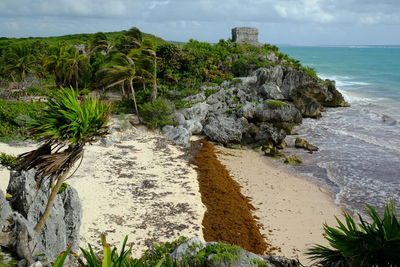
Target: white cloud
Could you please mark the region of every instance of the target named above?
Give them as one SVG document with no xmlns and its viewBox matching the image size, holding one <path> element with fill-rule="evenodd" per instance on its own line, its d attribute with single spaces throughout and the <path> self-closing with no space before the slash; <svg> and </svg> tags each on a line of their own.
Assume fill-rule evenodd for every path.
<svg viewBox="0 0 400 267">
<path fill-rule="evenodd" d="M 259 32 L 287 42 L 291 38 L 297 41 L 303 38 L 305 42 L 311 39 L 309 32 L 313 32 L 317 36 L 311 40 L 327 40 L 330 33 L 338 38 L 350 38 L 356 31 L 358 36 L 370 26 L 378 32 L 378 27 L 389 29 L 388 40 L 395 40 L 400 39 L 399 34 L 393 34 L 394 29 L 398 29 L 400 22 L 400 0 L 217 0 L 81 0 L 0 0 L 0 35 L 17 36 L 43 35 L 120 30 L 136 26 L 145 31 L 157 34 L 167 39 L 183 41 L 192 38 L 213 41 L 217 41 L 221 38 L 229 38 L 231 28 L 237 26 L 252 26 L 261 28 Z M 279 34 L 279 28 L 291 34 Z M 372 32 L 368 32 L 367 38 L 371 38 Z M 379 32 L 380 36 L 386 34 Z"/>
</svg>

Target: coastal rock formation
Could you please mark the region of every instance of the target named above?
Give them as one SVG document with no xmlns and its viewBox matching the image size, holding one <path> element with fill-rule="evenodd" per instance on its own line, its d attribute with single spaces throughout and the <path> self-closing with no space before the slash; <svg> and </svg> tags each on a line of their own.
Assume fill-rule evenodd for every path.
<svg viewBox="0 0 400 267">
<path fill-rule="evenodd" d="M 336 88 L 334 81 L 327 80 L 323 81 L 305 69 L 295 69 L 286 66 L 281 60 L 279 64 L 275 63 L 252 71 L 253 66 L 249 66 L 249 70 L 244 72 L 253 74 L 248 77 L 241 77 L 222 82 L 219 86 L 201 86 L 201 93 L 187 98 L 188 102 L 195 101 L 193 107 L 180 110 L 174 113 L 174 120 L 178 126 L 187 129 L 190 134 L 204 134 L 210 139 L 225 145 L 242 144 L 252 147 L 267 146 L 282 147 L 286 134 L 291 134 L 294 126 L 302 122 L 303 117 L 319 118 L 324 107 L 331 107 L 348 106 L 343 97 Z M 240 37 L 241 29 L 235 29 L 236 40 L 242 40 L 255 41 L 256 34 L 250 30 L 244 37 Z M 180 142 L 183 137 L 173 139 L 168 138 L 176 143 Z M 183 136 L 187 132 L 180 131 Z M 266 62 L 272 62 L 266 57 Z"/>
<path fill-rule="evenodd" d="M 81 205 L 76 190 L 69 186 L 66 187 L 64 191 L 59 193 L 56 200 L 51 213 L 51 218 L 47 221 L 42 233 L 38 234 L 33 229 L 40 216 L 43 212 L 50 192 L 48 182 L 44 182 L 43 186 L 38 189 L 38 183 L 36 179 L 36 172 L 33 170 L 19 172 L 12 172 L 7 191 L 11 196 L 10 200 L 6 201 L 0 192 L 0 201 L 2 205 L 1 220 L 2 231 L 0 243 L 4 246 L 9 248 L 13 251 L 17 252 L 18 256 L 24 259 L 30 264 L 39 259 L 46 259 L 50 261 L 54 260 L 60 252 L 65 251 L 68 245 L 72 246 L 73 251 L 78 251 L 78 238 L 80 225 L 81 211 Z M 12 208 L 13 212 L 9 213 Z M 41 255 L 38 259 L 37 255 Z"/>
<path fill-rule="evenodd" d="M 295 260 L 286 258 L 285 257 L 265 255 L 259 255 L 245 250 L 239 247 L 235 247 L 220 243 L 214 242 L 207 242 L 201 241 L 197 236 L 192 238 L 188 239 L 177 247 L 170 255 L 171 258 L 179 260 L 185 259 L 188 260 L 195 258 L 200 251 L 208 251 L 209 255 L 207 255 L 207 266 L 212 266 L 225 267 L 232 266 L 251 267 L 256 266 L 279 267 L 296 267 L 300 266 L 299 262 Z M 219 256 L 217 251 L 224 251 L 224 258 Z"/>
<path fill-rule="evenodd" d="M 320 149 L 316 146 L 311 144 L 306 140 L 298 137 L 295 140 L 295 147 L 298 148 L 303 148 L 311 153 L 315 151 L 317 151 Z"/>
</svg>

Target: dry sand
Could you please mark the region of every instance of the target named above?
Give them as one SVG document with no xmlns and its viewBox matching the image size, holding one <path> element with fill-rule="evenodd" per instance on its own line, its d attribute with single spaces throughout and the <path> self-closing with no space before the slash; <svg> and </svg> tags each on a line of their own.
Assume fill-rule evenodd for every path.
<svg viewBox="0 0 400 267">
<path fill-rule="evenodd" d="M 201 223 L 205 209 L 201 201 L 197 180 L 197 173 L 187 162 L 183 157 L 184 153 L 182 149 L 167 143 L 161 135 L 144 129 L 131 127 L 126 121 L 115 119 L 111 121 L 112 134 L 106 139 L 110 141 L 106 146 L 100 142 L 86 147 L 82 163 L 76 173 L 66 182 L 77 189 L 82 205 L 81 246 L 87 249 L 87 243 L 100 247 L 100 233 L 106 233 L 108 242 L 113 245 L 120 246 L 125 236 L 129 237 L 128 242 L 134 242 L 133 252 L 136 257 L 145 249 L 155 242 L 171 241 L 180 236 L 198 236 L 202 239 L 202 228 Z M 16 155 L 34 148 L 16 148 L 0 143 L 0 151 Z M 5 190 L 8 178 L 8 172 L 4 170 L 1 174 L 2 185 L 0 189 Z"/>
<path fill-rule="evenodd" d="M 323 236 L 322 224 L 326 222 L 330 225 L 337 225 L 334 216 L 342 215 L 342 210 L 334 204 L 332 197 L 322 188 L 303 177 L 299 176 L 293 171 L 272 159 L 251 150 L 235 150 L 217 146 L 221 152 L 218 156 L 222 163 L 226 165 L 233 178 L 242 185 L 242 194 L 252 198 L 252 203 L 256 208 L 255 214 L 264 226 L 261 230 L 270 244 L 281 248 L 281 252 L 277 251 L 276 254 L 292 258 L 298 258 L 302 264 L 309 263 L 304 254 L 305 250 L 315 243 L 328 245 Z"/>
</svg>

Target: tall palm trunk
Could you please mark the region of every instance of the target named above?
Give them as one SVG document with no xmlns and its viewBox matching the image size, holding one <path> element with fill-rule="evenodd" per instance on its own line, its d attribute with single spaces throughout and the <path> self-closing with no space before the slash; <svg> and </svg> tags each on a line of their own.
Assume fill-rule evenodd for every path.
<svg viewBox="0 0 400 267">
<path fill-rule="evenodd" d="M 61 186 L 64 182 L 69 172 L 65 171 L 57 180 L 57 182 L 54 187 L 53 187 L 46 206 L 45 210 L 43 214 L 37 223 L 34 229 L 37 233 L 41 232 L 49 216 L 55 200 L 57 196 L 59 190 Z"/>
<path fill-rule="evenodd" d="M 156 56 L 154 56 L 154 65 L 153 82 L 153 89 L 151 93 L 151 102 L 155 102 L 156 101 L 158 92 L 157 91 L 157 65 Z"/>
<path fill-rule="evenodd" d="M 76 82 L 75 80 L 76 86 L 76 90 L 78 90 L 78 72 L 79 70 L 78 65 L 76 65 L 75 70 L 75 78 Z"/>
<path fill-rule="evenodd" d="M 124 85 L 124 83 L 121 83 L 121 88 L 122 94 L 124 98 L 126 97 Z"/>
<path fill-rule="evenodd" d="M 136 114 L 138 117 L 139 119 L 139 114 L 138 110 L 137 105 L 135 94 L 135 91 L 133 87 L 133 79 L 130 79 L 130 90 L 131 88 L 132 97 L 134 102 L 134 106 Z M 139 120 L 140 122 L 140 119 Z"/>
</svg>

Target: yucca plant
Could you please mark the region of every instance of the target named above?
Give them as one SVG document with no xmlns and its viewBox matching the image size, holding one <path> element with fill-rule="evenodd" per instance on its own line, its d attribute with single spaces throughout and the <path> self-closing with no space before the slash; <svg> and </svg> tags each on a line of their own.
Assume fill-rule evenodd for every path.
<svg viewBox="0 0 400 267">
<path fill-rule="evenodd" d="M 127 243 L 128 237 L 126 236 L 123 242 L 122 247 L 119 254 L 116 248 L 111 249 L 110 245 L 108 244 L 104 235 L 101 235 L 101 239 L 103 248 L 103 258 L 101 259 L 93 250 L 89 243 L 89 250 L 87 250 L 80 248 L 84 258 L 86 262 L 85 262 L 80 258 L 78 258 L 78 262 L 80 266 L 85 267 L 116 267 L 141 266 L 139 265 L 131 265 L 131 257 L 132 246 L 127 247 Z"/>
<path fill-rule="evenodd" d="M 390 267 L 400 266 L 400 225 L 397 217 L 395 205 L 393 202 L 385 204 L 383 217 L 382 218 L 372 206 L 368 205 L 366 211 L 370 218 L 370 222 L 365 220 L 359 214 L 360 223 L 356 223 L 349 214 L 344 214 L 345 223 L 336 218 L 338 225 L 336 228 L 324 224 L 325 237 L 329 242 L 331 248 L 320 245 L 315 245 L 306 253 L 310 259 L 315 261 L 317 266 L 344 266 L 377 266 L 382 267 L 386 266 Z"/>
<path fill-rule="evenodd" d="M 17 170 L 21 170 L 36 169 L 38 177 L 40 178 L 39 186 L 43 186 L 47 178 L 49 180 L 48 184 L 51 191 L 45 210 L 35 227 L 35 231 L 40 233 L 49 215 L 58 191 L 61 186 L 64 182 L 70 170 L 77 161 L 83 157 L 83 148 L 85 144 L 90 143 L 107 134 L 107 124 L 110 112 L 110 105 L 91 98 L 78 99 L 78 94 L 73 88 L 68 89 L 62 89 L 56 93 L 47 103 L 47 107 L 41 120 L 36 121 L 30 124 L 29 132 L 32 136 L 37 138 L 42 144 L 38 149 L 23 154 L 18 157 L 18 161 Z"/>
</svg>

